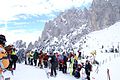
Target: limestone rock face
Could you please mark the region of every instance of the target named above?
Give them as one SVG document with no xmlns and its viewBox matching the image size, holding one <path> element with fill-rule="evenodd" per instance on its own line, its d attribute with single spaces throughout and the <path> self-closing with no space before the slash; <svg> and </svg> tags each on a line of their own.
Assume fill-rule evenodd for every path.
<svg viewBox="0 0 120 80">
<path fill-rule="evenodd" d="M 44 29 L 44 32 L 43 30 L 42 35 L 40 45 L 45 46 L 43 47 L 48 46 L 47 42 L 48 43 L 49 42 L 49 46 L 53 41 L 55 36 L 57 38 L 59 42 L 58 44 L 61 45 L 63 41 L 63 38 L 65 38 L 69 40 L 68 42 L 67 40 L 68 45 L 72 45 L 70 44 L 73 43 L 78 42 L 81 38 L 83 36 L 93 31 L 100 30 L 109 27 L 111 25 L 112 25 L 119 20 L 120 20 L 120 1 L 118 0 L 93 0 L 93 1 L 90 8 L 89 9 L 85 8 L 84 9 L 84 10 L 74 8 L 67 10 L 63 12 L 54 19 L 49 21 L 50 22 L 46 22 Z"/>
</svg>

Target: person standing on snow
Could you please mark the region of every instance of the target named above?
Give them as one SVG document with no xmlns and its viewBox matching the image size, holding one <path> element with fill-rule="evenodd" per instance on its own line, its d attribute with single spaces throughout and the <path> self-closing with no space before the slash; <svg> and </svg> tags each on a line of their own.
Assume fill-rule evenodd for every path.
<svg viewBox="0 0 120 80">
<path fill-rule="evenodd" d="M 68 57 L 67 57 L 65 52 L 63 52 L 63 71 L 62 69 L 63 73 L 67 73 L 67 63 Z"/>
<path fill-rule="evenodd" d="M 81 60 L 82 55 L 81 57 L 81 52 L 82 51 L 78 50 L 78 59 Z"/>
<path fill-rule="evenodd" d="M 58 59 L 59 67 L 59 71 L 62 71 L 62 61 L 63 59 L 61 54 L 59 54 Z"/>
<path fill-rule="evenodd" d="M 44 52 L 40 51 L 39 57 L 38 68 L 40 65 L 40 68 L 43 68 L 43 56 L 44 58 L 43 53 Z"/>
<path fill-rule="evenodd" d="M 18 56 L 16 54 L 16 49 L 14 47 L 12 50 L 11 56 L 12 62 L 12 66 L 14 66 L 13 69 L 14 71 L 16 68 L 16 63 L 18 59 Z"/>
<path fill-rule="evenodd" d="M 6 40 L 5 36 L 1 34 L 0 35 L 0 80 L 5 80 L 2 78 L 4 78 L 2 74 L 3 70 L 9 66 L 9 59 L 7 58 L 7 54 L 5 49 L 4 48 Z"/>
<path fill-rule="evenodd" d="M 43 61 L 44 65 L 44 68 L 47 68 L 48 66 L 48 56 L 46 52 L 44 55 Z"/>
<path fill-rule="evenodd" d="M 50 59 L 51 65 L 51 72 L 50 76 L 53 76 L 53 70 L 54 72 L 55 77 L 57 74 L 56 70 L 57 66 L 57 62 L 58 63 L 56 58 L 56 54 L 54 53 L 55 54 L 51 56 L 51 61 Z"/>
<path fill-rule="evenodd" d="M 30 59 L 30 65 L 33 65 L 33 51 L 30 51 L 30 55 L 29 53 Z"/>
<path fill-rule="evenodd" d="M 85 68 L 85 72 L 87 76 L 87 79 L 90 80 L 90 75 L 91 67 L 92 67 L 89 61 L 87 59 L 86 61 Z"/>
<path fill-rule="evenodd" d="M 37 66 L 37 60 L 39 56 L 39 55 L 37 51 L 36 49 L 33 55 L 34 62 L 34 66 Z"/>
</svg>

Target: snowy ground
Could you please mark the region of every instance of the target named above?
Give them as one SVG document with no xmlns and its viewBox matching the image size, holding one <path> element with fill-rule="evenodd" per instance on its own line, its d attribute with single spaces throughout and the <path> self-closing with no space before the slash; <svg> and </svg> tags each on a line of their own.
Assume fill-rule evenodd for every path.
<svg viewBox="0 0 120 80">
<path fill-rule="evenodd" d="M 108 76 L 107 71 L 107 69 L 109 69 L 109 73 L 111 78 L 111 80 L 118 80 L 119 78 L 119 74 L 120 74 L 119 70 L 120 62 L 119 63 L 120 59 L 120 53 L 103 53 L 102 55 L 104 56 L 100 56 L 101 58 L 99 69 L 98 74 L 95 72 L 96 68 L 94 68 L 94 70 L 91 74 L 91 78 L 95 77 L 93 78 L 96 78 L 91 80 L 109 80 L 107 74 Z"/>
<path fill-rule="evenodd" d="M 67 80 L 78 80 L 76 79 L 72 76 L 71 76 L 68 74 L 64 74 L 61 72 L 57 71 L 57 76 L 55 77 L 51 77 L 48 79 L 45 71 L 47 70 L 45 69 L 43 69 L 37 68 L 33 66 L 26 65 L 22 64 L 17 64 L 17 68 L 14 72 L 14 75 L 11 75 L 11 71 L 10 73 L 9 71 L 4 73 L 4 77 L 11 77 L 11 80 L 60 80 L 58 79 Z M 49 71 L 48 69 L 47 71 Z"/>
<path fill-rule="evenodd" d="M 69 75 L 71 74 L 63 74 L 62 72 L 58 71 L 57 72 L 58 75 L 55 77 L 51 77 L 48 79 L 45 71 L 50 71 L 46 69 L 40 69 L 33 66 L 26 65 L 22 64 L 17 64 L 17 68 L 14 72 L 14 75 L 11 75 L 11 72 L 8 71 L 4 73 L 4 77 L 11 77 L 11 80 L 60 80 L 58 79 L 65 80 L 83 80 L 80 78 L 81 79 L 77 79 L 72 76 Z M 120 62 L 119 63 L 120 59 L 120 54 L 118 53 L 113 53 L 115 54 L 109 53 L 111 54 L 105 53 L 103 53 L 104 57 L 104 58 L 101 59 L 101 62 L 99 68 L 98 74 L 95 72 L 96 68 L 97 67 L 93 66 L 93 70 L 91 74 L 91 80 L 108 80 L 107 73 L 107 69 L 109 69 L 110 73 L 111 80 L 118 80 L 119 78 L 119 74 L 120 74 L 119 70 Z M 81 76 L 84 76 L 82 73 Z M 105 55 L 109 55 L 109 57 L 107 56 Z"/>
</svg>

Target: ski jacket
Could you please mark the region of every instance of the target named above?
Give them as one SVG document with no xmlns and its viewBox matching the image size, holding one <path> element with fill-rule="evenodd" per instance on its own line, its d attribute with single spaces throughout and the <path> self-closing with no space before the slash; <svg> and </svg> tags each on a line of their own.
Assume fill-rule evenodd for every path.
<svg viewBox="0 0 120 80">
<path fill-rule="evenodd" d="M 92 69 L 92 65 L 89 63 L 85 65 L 85 71 L 86 71 L 90 72 Z"/>
<path fill-rule="evenodd" d="M 14 51 L 12 51 L 11 55 L 16 55 L 16 52 Z"/>
<path fill-rule="evenodd" d="M 35 51 L 33 55 L 33 59 L 36 60 L 37 60 L 39 56 L 38 54 L 39 53 Z"/>
</svg>

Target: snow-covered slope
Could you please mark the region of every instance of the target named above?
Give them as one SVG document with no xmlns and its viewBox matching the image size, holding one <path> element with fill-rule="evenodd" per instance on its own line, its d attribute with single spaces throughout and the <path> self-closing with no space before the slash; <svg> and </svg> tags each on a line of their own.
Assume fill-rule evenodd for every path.
<svg viewBox="0 0 120 80">
<path fill-rule="evenodd" d="M 120 74 L 119 70 L 120 62 L 119 63 L 120 57 L 120 52 L 119 48 L 120 44 L 120 22 L 118 22 L 116 23 L 108 28 L 107 28 L 103 30 L 93 32 L 89 34 L 84 37 L 83 37 L 85 42 L 82 46 L 83 49 L 82 50 L 84 54 L 89 55 L 90 55 L 90 51 L 91 52 L 94 50 L 98 51 L 97 52 L 96 59 L 100 64 L 98 73 L 99 74 L 95 73 L 96 67 L 94 70 L 91 75 L 92 80 L 93 79 L 92 77 L 96 78 L 93 80 L 109 80 L 107 74 L 107 69 L 109 69 L 109 72 L 111 80 L 118 80 L 119 78 L 119 74 Z M 110 51 L 112 47 L 113 50 L 117 49 L 119 53 L 115 52 L 116 51 L 112 52 Z M 106 51 L 107 49 L 107 53 Z"/>
<path fill-rule="evenodd" d="M 103 30 L 93 32 L 82 38 L 86 38 L 84 39 L 86 43 L 85 42 L 82 46 L 84 52 L 87 53 L 93 50 L 97 50 L 98 52 L 102 49 L 102 45 L 104 50 L 106 50 L 104 49 L 108 50 L 109 53 L 109 49 L 114 47 L 114 49 L 119 47 L 120 43 L 120 34 L 119 36 L 120 32 L 120 22 L 118 22 L 116 23 L 108 28 L 107 28 Z"/>
<path fill-rule="evenodd" d="M 109 54 L 107 53 L 103 53 L 104 56 L 104 58 L 102 58 L 103 56 L 98 56 L 101 57 L 102 62 L 101 60 L 100 63 L 100 65 L 98 69 L 100 69 L 98 71 L 98 75 L 95 71 L 95 69 L 92 73 L 91 76 L 92 80 L 94 79 L 92 78 L 96 78 L 93 80 L 109 80 L 108 78 L 108 74 L 107 70 L 109 70 L 109 74 L 111 79 L 110 80 L 119 80 L 119 74 L 120 74 L 119 70 L 120 62 L 119 63 L 120 59 L 120 53 L 113 53 L 115 54 L 111 53 Z"/>
</svg>

